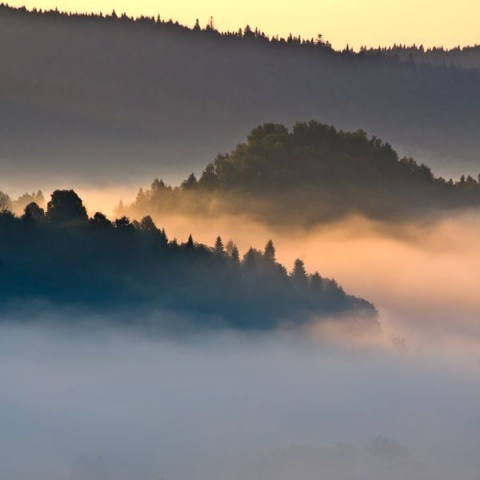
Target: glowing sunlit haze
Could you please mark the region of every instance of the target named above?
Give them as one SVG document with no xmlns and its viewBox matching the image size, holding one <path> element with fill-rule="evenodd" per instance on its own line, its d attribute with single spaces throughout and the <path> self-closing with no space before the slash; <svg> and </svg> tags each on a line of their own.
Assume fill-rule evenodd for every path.
<svg viewBox="0 0 480 480">
<path fill-rule="evenodd" d="M 480 480 L 480 174 L 480 61 L 478 52 L 417 53 L 405 64 L 385 56 L 334 54 L 317 47 L 264 46 L 266 42 L 224 38 L 170 27 L 25 14 L 4 8 L 0 18 L 0 296 L 0 480 Z M 169 0 L 5 0 L 12 6 L 71 12 L 159 16 L 190 26 L 212 22 L 218 31 L 234 31 L 249 25 L 271 36 L 325 37 L 336 48 L 401 44 L 450 47 L 480 44 L 480 0 L 323 0 L 271 1 Z M 312 118 L 324 123 L 297 124 L 297 135 L 277 124 L 250 129 L 266 121 L 290 125 Z"/>
<path fill-rule="evenodd" d="M 212 15 L 216 28 L 221 31 L 235 30 L 248 24 L 259 28 L 267 34 L 286 36 L 290 33 L 308 38 L 315 37 L 320 33 L 338 49 L 348 44 L 353 47 L 387 45 L 395 43 L 450 47 L 472 45 L 479 43 L 480 3 L 470 0 L 389 0 L 299 0 L 295 2 L 279 1 L 256 1 L 252 0 L 234 1 L 206 0 L 202 2 L 191 0 L 171 0 L 155 2 L 146 0 L 106 0 L 100 3 L 93 0 L 13 0 L 9 5 L 33 8 L 52 9 L 56 7 L 61 11 L 95 12 L 111 13 L 114 8 L 117 13 L 125 12 L 133 16 L 147 15 L 176 20 L 192 27 L 197 17 L 204 26 Z"/>
</svg>

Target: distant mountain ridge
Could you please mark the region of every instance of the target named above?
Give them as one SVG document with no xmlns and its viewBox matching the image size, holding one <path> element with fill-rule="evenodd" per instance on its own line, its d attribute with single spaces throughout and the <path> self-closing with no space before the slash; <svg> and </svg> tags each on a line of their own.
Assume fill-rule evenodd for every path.
<svg viewBox="0 0 480 480">
<path fill-rule="evenodd" d="M 344 129 L 363 128 L 423 160 L 426 156 L 434 167 L 444 166 L 455 173 L 465 170 L 476 172 L 480 131 L 480 71 L 419 65 L 380 54 L 372 55 L 336 52 L 325 42 L 268 39 L 260 32 L 247 29 L 240 33 L 222 35 L 212 29 L 189 29 L 175 23 L 146 19 L 135 21 L 127 18 L 87 16 L 31 12 L 2 5 L 0 9 L 0 53 L 2 60 L 0 79 L 0 175 L 27 188 L 41 186 L 38 181 L 57 183 L 59 179 L 72 185 L 79 181 L 91 184 L 137 182 L 155 176 L 159 170 L 179 175 L 199 168 L 219 150 L 226 151 L 254 125 L 265 122 L 292 124 L 299 118 L 316 118 Z"/>
</svg>

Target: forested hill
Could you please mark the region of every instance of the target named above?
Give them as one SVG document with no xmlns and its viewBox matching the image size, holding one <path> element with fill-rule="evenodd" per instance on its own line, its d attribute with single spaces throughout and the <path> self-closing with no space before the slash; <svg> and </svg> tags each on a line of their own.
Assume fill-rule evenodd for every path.
<svg viewBox="0 0 480 480">
<path fill-rule="evenodd" d="M 425 63 L 437 66 L 453 66 L 474 69 L 480 69 L 480 45 L 469 46 L 465 47 L 458 47 L 450 49 L 445 49 L 441 47 L 427 48 L 420 46 L 395 45 L 388 48 L 363 48 L 361 54 L 366 55 L 379 55 L 397 58 L 402 61 L 413 62 L 420 64 Z"/>
<path fill-rule="evenodd" d="M 469 172 L 476 170 L 480 132 L 480 72 L 456 68 L 421 66 L 379 54 L 369 55 L 333 51 L 326 42 L 302 42 L 297 39 L 271 40 L 252 29 L 225 35 L 205 26 L 189 29 L 172 22 L 153 19 L 134 20 L 116 16 L 102 17 L 31 12 L 1 6 L 0 11 L 0 56 L 2 63 L 0 79 L 0 173 L 23 188 L 53 187 L 56 182 L 137 182 L 152 178 L 159 170 L 183 174 L 204 164 L 219 151 L 227 151 L 255 125 L 268 121 L 290 125 L 300 118 L 316 118 L 344 129 L 363 128 L 418 156 L 424 155 L 440 164 L 446 159 L 459 162 L 449 164 L 451 170 L 462 171 L 461 163 L 470 165 Z"/>
<path fill-rule="evenodd" d="M 155 180 L 149 190 L 140 191 L 133 205 L 119 207 L 119 213 L 137 217 L 145 214 L 162 215 L 173 212 L 181 212 L 207 214 L 214 213 L 248 213 L 268 222 L 314 224 L 348 215 L 357 214 L 376 219 L 395 220 L 422 218 L 426 215 L 462 207 L 480 207 L 480 183 L 471 176 L 463 177 L 457 182 L 434 176 L 429 168 L 409 158 L 400 158 L 391 146 L 374 137 L 368 137 L 364 131 L 345 132 L 311 120 L 307 123 L 297 123 L 291 131 L 281 124 L 264 124 L 252 130 L 246 142 L 238 145 L 231 153 L 218 155 L 215 161 L 207 166 L 198 180 L 192 173 L 178 188 L 169 187 L 163 181 Z"/>
<path fill-rule="evenodd" d="M 80 308 L 89 311 L 110 313 L 113 317 L 126 311 L 154 312 L 158 327 L 183 328 L 182 317 L 196 328 L 226 327 L 249 330 L 268 330 L 286 325 L 299 326 L 323 317 L 358 318 L 360 325 L 377 326 L 375 307 L 366 301 L 349 295 L 333 280 L 321 277 L 318 273 L 309 276 L 301 259 L 295 261 L 291 272 L 277 262 L 274 244 L 270 240 L 262 251 L 251 248 L 241 258 L 238 248 L 231 242 L 225 245 L 219 236 L 212 247 L 197 243 L 191 236 L 183 244 L 174 239 L 169 240 L 164 229 L 158 228 L 149 216 L 136 223 L 124 217 L 112 222 L 99 212 L 89 219 L 82 201 L 73 190 L 58 190 L 53 193 L 45 211 L 34 202 L 27 205 L 22 216 L 16 216 L 7 210 L 0 213 L 0 310 L 16 305 L 42 304 Z M 178 323 L 172 323 L 172 313 L 176 315 Z"/>
</svg>

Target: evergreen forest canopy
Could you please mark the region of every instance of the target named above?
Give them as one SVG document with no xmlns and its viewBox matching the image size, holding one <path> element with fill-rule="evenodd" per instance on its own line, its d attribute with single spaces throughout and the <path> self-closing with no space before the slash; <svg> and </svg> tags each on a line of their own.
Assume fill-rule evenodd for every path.
<svg viewBox="0 0 480 480">
<path fill-rule="evenodd" d="M 480 128 L 480 71 L 448 65 L 433 66 L 420 59 L 411 61 L 388 51 L 335 51 L 325 39 L 270 38 L 254 28 L 247 27 L 238 32 L 220 33 L 211 25 L 188 28 L 170 20 L 146 18 L 133 19 L 117 14 L 102 16 L 33 11 L 4 6 L 0 7 L 0 55 L 2 62 L 0 81 L 0 141 L 2 145 L 0 174 L 17 183 L 15 188 L 35 187 L 24 182 L 40 181 L 50 189 L 61 179 L 70 181 L 122 183 L 153 178 L 160 167 L 170 175 L 195 171 L 218 151 L 227 151 L 255 125 L 271 120 L 290 126 L 299 118 L 320 118 L 345 130 L 354 130 L 360 127 L 392 142 L 395 147 L 453 175 L 465 170 L 471 174 L 477 171 Z M 132 159 L 136 160 L 137 169 L 131 169 Z"/>
<path fill-rule="evenodd" d="M 4 209 L 0 216 L 0 306 L 6 309 L 14 302 L 42 301 L 48 304 L 70 306 L 116 313 L 130 309 L 139 312 L 157 310 L 184 315 L 197 328 L 224 326 L 240 329 L 266 330 L 285 325 L 301 325 L 323 316 L 355 316 L 367 325 L 376 326 L 376 312 L 374 306 L 366 301 L 346 294 L 336 281 L 307 273 L 303 262 L 297 258 L 290 273 L 276 260 L 274 243 L 269 241 L 262 252 L 251 247 L 242 257 L 232 241 L 225 244 L 219 236 L 212 247 L 197 243 L 190 237 L 183 243 L 168 239 L 165 230 L 157 228 L 150 216 L 145 217 L 139 222 L 123 217 L 111 222 L 99 211 L 89 219 L 82 201 L 73 190 L 55 190 L 45 210 L 33 202 L 27 205 L 21 218 Z M 160 327 L 163 317 L 159 316 Z"/>
<path fill-rule="evenodd" d="M 274 44 L 286 44 L 299 46 L 320 48 L 335 53 L 355 53 L 349 46 L 341 51 L 334 50 L 329 42 L 320 34 L 316 38 L 306 39 L 299 36 L 290 35 L 286 38 L 278 36 L 268 36 L 257 28 L 253 28 L 248 25 L 235 31 L 220 32 L 215 28 L 213 16 L 205 26 L 201 27 L 198 18 L 194 27 L 190 28 L 181 24 L 177 21 L 162 19 L 160 15 L 155 16 L 145 16 L 131 17 L 124 13 L 118 15 L 114 9 L 109 16 L 101 13 L 84 13 L 60 11 L 56 8 L 52 10 L 46 10 L 34 8 L 30 10 L 25 7 L 12 7 L 4 3 L 0 3 L 0 8 L 6 13 L 16 15 L 20 17 L 27 15 L 35 16 L 38 18 L 64 18 L 70 21 L 83 21 L 87 20 L 100 22 L 105 21 L 120 23 L 126 25 L 147 26 L 157 28 L 168 28 L 190 32 L 201 33 L 213 35 L 220 37 L 233 38 L 241 38 L 266 42 Z"/>
<path fill-rule="evenodd" d="M 480 45 L 461 47 L 459 46 L 454 48 L 448 49 L 441 47 L 425 48 L 421 45 L 419 46 L 415 45 L 411 46 L 405 45 L 394 45 L 391 47 L 385 48 L 370 48 L 364 47 L 359 51 L 360 55 L 380 55 L 388 57 L 392 57 L 401 61 L 420 64 L 428 64 L 438 66 L 451 66 L 475 69 L 480 69 Z"/>
<path fill-rule="evenodd" d="M 390 47 L 374 47 L 362 46 L 358 52 L 354 51 L 348 44 L 343 50 L 335 50 L 329 41 L 324 38 L 322 34 L 318 34 L 316 38 L 305 38 L 291 34 L 285 38 L 277 35 L 269 36 L 257 28 L 248 25 L 235 31 L 222 32 L 216 29 L 213 17 L 202 27 L 198 18 L 193 28 L 188 27 L 172 19 L 166 20 L 161 15 L 132 17 L 123 12 L 118 14 L 114 9 L 110 14 L 96 13 L 92 12 L 88 13 L 61 11 L 57 8 L 48 10 L 34 8 L 30 10 L 25 7 L 13 7 L 0 2 L 0 9 L 6 14 L 16 15 L 20 18 L 27 15 L 39 18 L 62 18 L 71 22 L 88 20 L 99 22 L 114 22 L 126 25 L 134 25 L 155 28 L 168 28 L 228 38 L 235 38 L 252 40 L 274 44 L 284 44 L 292 46 L 322 49 L 333 54 L 346 54 L 360 56 L 368 56 L 378 55 L 403 61 L 423 57 L 426 62 L 430 60 L 434 63 L 446 65 L 450 63 L 456 64 L 453 59 L 461 55 L 471 58 L 476 58 L 474 64 L 458 62 L 459 66 L 476 67 L 480 58 L 480 45 L 462 47 L 458 46 L 453 48 L 447 49 L 441 46 L 426 48 L 421 45 L 402 45 L 395 44 Z"/>
<path fill-rule="evenodd" d="M 117 213 L 135 218 L 148 213 L 154 217 L 173 212 L 196 214 L 247 213 L 270 223 L 300 223 L 307 226 L 345 216 L 358 214 L 372 219 L 391 220 L 413 219 L 457 208 L 480 207 L 480 179 L 464 175 L 457 182 L 434 176 L 429 167 L 419 164 L 410 158 L 400 158 L 390 145 L 375 137 L 368 137 L 364 131 L 347 132 L 313 121 L 295 124 L 291 131 L 281 124 L 263 124 L 252 130 L 245 143 L 237 145 L 230 153 L 218 155 L 214 162 L 207 165 L 199 179 L 192 174 L 178 187 L 172 188 L 157 178 L 148 190 L 140 190 L 135 202 L 126 206 L 120 203 Z"/>
</svg>

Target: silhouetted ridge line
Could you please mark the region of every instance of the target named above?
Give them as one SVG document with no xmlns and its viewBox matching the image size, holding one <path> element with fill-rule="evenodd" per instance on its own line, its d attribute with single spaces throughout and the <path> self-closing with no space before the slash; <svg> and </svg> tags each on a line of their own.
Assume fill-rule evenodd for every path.
<svg viewBox="0 0 480 480">
<path fill-rule="evenodd" d="M 370 218 L 396 221 L 408 218 L 419 218 L 451 209 L 480 206 L 480 177 L 463 176 L 456 182 L 439 177 L 435 177 L 429 167 L 416 162 L 411 158 L 400 158 L 390 145 L 375 137 L 368 137 L 365 131 L 347 132 L 313 121 L 295 124 L 292 130 L 280 124 L 263 124 L 252 130 L 246 142 L 240 144 L 229 153 L 218 155 L 214 162 L 207 165 L 199 179 L 193 173 L 178 187 L 172 188 L 157 178 L 147 190 L 140 189 L 134 204 L 120 207 L 117 213 L 136 217 L 146 214 L 157 216 L 171 212 L 200 214 L 219 213 L 244 213 L 259 216 L 267 222 L 314 224 L 348 215 L 359 214 Z"/>
<path fill-rule="evenodd" d="M 391 47 L 375 48 L 362 47 L 359 53 L 366 56 L 375 56 L 380 55 L 386 57 L 393 57 L 401 61 L 406 62 L 420 64 L 429 64 L 434 66 L 453 67 L 458 67 L 476 69 L 480 69 L 480 45 L 466 46 L 463 47 L 459 46 L 448 49 L 441 47 L 436 47 L 426 48 L 422 45 L 418 46 L 398 45 L 396 44 Z"/>
<path fill-rule="evenodd" d="M 350 55 L 369 56 L 381 55 L 386 58 L 393 58 L 404 61 L 414 59 L 437 65 L 446 64 L 450 62 L 455 63 L 452 58 L 457 58 L 459 54 L 469 55 L 473 53 L 477 54 L 480 50 L 480 45 L 446 48 L 439 46 L 425 48 L 421 45 L 411 45 L 395 44 L 390 47 L 372 47 L 363 46 L 356 52 L 348 46 L 341 50 L 335 50 L 330 43 L 320 34 L 315 38 L 310 39 L 292 35 L 281 37 L 277 35 L 268 35 L 257 28 L 252 28 L 248 25 L 233 31 L 218 31 L 211 20 L 202 28 L 198 19 L 192 28 L 172 19 L 166 20 L 162 18 L 160 14 L 156 16 L 130 16 L 125 13 L 118 14 L 115 9 L 109 14 L 89 12 L 91 13 L 53 9 L 48 9 L 20 7 L 14 7 L 6 3 L 0 3 L 0 14 L 11 14 L 21 16 L 34 16 L 48 18 L 67 19 L 71 21 L 102 21 L 110 24 L 147 26 L 154 27 L 169 27 L 179 30 L 177 31 L 207 34 L 228 38 L 236 38 L 261 41 L 273 44 L 292 45 L 318 48 L 336 53 L 341 53 Z M 458 62 L 461 67 L 462 62 Z"/>
<path fill-rule="evenodd" d="M 133 182 L 131 164 L 133 157 L 139 167 L 132 172 L 137 178 L 154 177 L 159 170 L 177 176 L 199 168 L 218 151 L 226 151 L 253 126 L 267 120 L 291 126 L 299 118 L 319 118 L 342 129 L 354 130 L 360 127 L 390 141 L 398 150 L 422 159 L 437 168 L 448 161 L 448 175 L 457 175 L 460 169 L 475 175 L 480 124 L 480 70 L 424 65 L 387 55 L 334 51 L 322 40 L 269 39 L 260 32 L 245 28 L 241 32 L 222 34 L 209 27 L 192 29 L 159 19 L 134 20 L 111 15 L 107 17 L 32 13 L 3 6 L 0 10 L 0 54 L 3 74 L 0 79 L 0 141 L 2 148 L 0 174 L 8 175 L 11 186 L 21 171 L 28 171 L 51 189 L 64 170 L 72 178 L 90 184 Z M 459 166 L 452 160 L 469 162 L 469 167 Z M 16 182 L 15 189 L 22 187 L 22 182 Z"/>
<path fill-rule="evenodd" d="M 322 49 L 334 53 L 341 53 L 334 50 L 329 42 L 323 39 L 322 35 L 318 35 L 316 39 L 305 39 L 300 36 L 295 36 L 291 34 L 286 38 L 275 36 L 268 36 L 257 28 L 252 28 L 248 25 L 235 31 L 221 32 L 215 29 L 210 21 L 203 29 L 198 20 L 193 28 L 181 24 L 177 21 L 162 19 L 160 15 L 156 16 L 145 16 L 131 17 L 123 13 L 118 15 L 114 9 L 108 16 L 101 13 L 83 13 L 54 10 L 30 9 L 23 7 L 13 7 L 3 3 L 0 6 L 0 14 L 11 14 L 19 16 L 32 16 L 54 19 L 63 19 L 71 21 L 95 21 L 120 25 L 135 25 L 148 27 L 176 29 L 180 32 L 189 32 L 194 34 L 211 35 L 225 38 L 250 40 L 273 44 L 290 45 Z M 351 49 L 347 47 L 342 53 L 354 53 Z"/>
<path fill-rule="evenodd" d="M 115 312 L 131 308 L 152 308 L 183 314 L 197 327 L 213 327 L 221 325 L 243 329 L 270 329 L 285 325 L 301 325 L 323 316 L 354 316 L 369 325 L 376 325 L 376 312 L 374 306 L 366 301 L 346 294 L 336 281 L 307 273 L 303 261 L 297 259 L 290 274 L 276 259 L 274 243 L 269 241 L 262 252 L 250 247 L 241 260 L 239 250 L 232 241 L 225 244 L 219 236 L 212 247 L 195 242 L 191 235 L 185 243 L 169 240 L 164 229 L 157 228 L 150 216 L 145 217 L 139 222 L 122 217 L 112 222 L 99 212 L 89 218 L 81 200 L 73 190 L 56 190 L 48 203 L 46 211 L 34 202 L 27 205 L 22 216 L 18 217 L 5 208 L 0 214 L 0 305 L 15 301 L 42 300 L 58 305 L 67 305 Z"/>
</svg>

